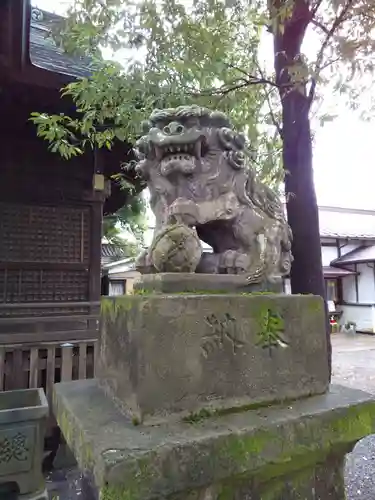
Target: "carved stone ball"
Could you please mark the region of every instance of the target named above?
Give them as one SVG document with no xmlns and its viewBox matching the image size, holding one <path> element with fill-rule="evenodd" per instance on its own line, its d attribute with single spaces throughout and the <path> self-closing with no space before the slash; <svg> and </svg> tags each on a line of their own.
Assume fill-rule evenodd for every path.
<svg viewBox="0 0 375 500">
<path fill-rule="evenodd" d="M 195 272 L 202 255 L 202 246 L 195 229 L 189 227 L 183 224 L 176 224 L 165 227 L 157 236 L 151 248 L 151 259 L 155 268 L 159 272 Z"/>
</svg>

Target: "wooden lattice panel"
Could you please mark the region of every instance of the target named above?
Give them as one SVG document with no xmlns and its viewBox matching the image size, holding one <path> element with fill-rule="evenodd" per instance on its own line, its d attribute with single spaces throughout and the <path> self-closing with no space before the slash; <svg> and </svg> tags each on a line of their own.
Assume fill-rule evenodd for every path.
<svg viewBox="0 0 375 500">
<path fill-rule="evenodd" d="M 0 391 L 7 390 L 43 387 L 49 400 L 52 396 L 53 383 L 64 381 L 94 378 L 95 362 L 97 348 L 95 339 L 80 342 L 64 343 L 53 343 L 49 344 L 43 343 L 38 346 L 21 346 L 17 348 L 9 346 L 0 346 Z"/>
<path fill-rule="evenodd" d="M 0 301 L 4 303 L 19 303 L 50 302 L 71 302 L 86 301 L 88 298 L 88 271 L 82 270 L 75 271 L 69 270 L 65 271 L 45 270 L 1 269 L 0 272 Z"/>
<path fill-rule="evenodd" d="M 38 262 L 61 263 L 87 263 L 89 259 L 90 212 L 88 208 L 69 207 L 33 206 L 0 203 L 0 262 Z"/>
<path fill-rule="evenodd" d="M 5 318 L 9 319 L 16 318 L 41 318 L 53 316 L 68 316 L 80 314 L 85 315 L 89 314 L 89 308 L 85 306 L 78 307 L 76 303 L 72 303 L 72 305 L 66 303 L 62 306 L 57 301 L 58 307 L 34 308 L 32 303 L 22 303 L 18 308 L 10 307 L 6 307 L 7 304 L 13 304 L 9 302 L 4 304 L 1 300 L 0 304 L 4 307 L 0 307 L 0 319 Z"/>
</svg>

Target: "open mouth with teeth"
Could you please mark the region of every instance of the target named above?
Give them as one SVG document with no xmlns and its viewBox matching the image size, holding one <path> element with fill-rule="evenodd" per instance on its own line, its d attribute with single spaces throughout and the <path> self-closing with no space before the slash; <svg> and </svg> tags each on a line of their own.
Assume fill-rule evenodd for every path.
<svg viewBox="0 0 375 500">
<path fill-rule="evenodd" d="M 161 171 L 164 176 L 178 171 L 187 174 L 192 172 L 196 166 L 196 161 L 201 159 L 202 155 L 202 141 L 199 140 L 194 142 L 182 144 L 154 145 L 155 148 L 156 158 L 160 161 Z"/>
</svg>

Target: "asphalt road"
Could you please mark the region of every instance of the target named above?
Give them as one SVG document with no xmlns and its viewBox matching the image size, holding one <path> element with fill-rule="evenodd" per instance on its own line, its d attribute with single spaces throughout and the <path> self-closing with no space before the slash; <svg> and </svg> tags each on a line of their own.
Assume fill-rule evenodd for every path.
<svg viewBox="0 0 375 500">
<path fill-rule="evenodd" d="M 375 394 L 375 337 L 362 335 L 353 337 L 335 333 L 332 337 L 333 351 L 333 373 L 332 382 L 360 389 Z M 347 493 L 347 500 L 375 500 L 375 434 L 359 442 L 352 453 L 348 455 L 345 473 Z M 50 500 L 96 500 L 90 492 L 81 475 L 76 469 L 69 471 L 56 471 L 46 479 L 49 492 Z"/>
</svg>

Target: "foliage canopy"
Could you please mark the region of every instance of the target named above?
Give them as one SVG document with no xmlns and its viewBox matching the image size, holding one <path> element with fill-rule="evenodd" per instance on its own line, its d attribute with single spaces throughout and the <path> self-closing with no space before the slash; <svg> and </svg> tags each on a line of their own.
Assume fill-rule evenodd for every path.
<svg viewBox="0 0 375 500">
<path fill-rule="evenodd" d="M 240 4 L 230 7 L 216 0 L 194 2 L 193 8 L 182 1 L 147 1 L 134 3 L 114 0 L 100 2 L 77 0 L 56 40 L 70 53 L 90 55 L 95 61 L 93 76 L 70 84 L 62 91 L 76 102 L 78 113 L 77 117 L 54 115 L 34 114 L 32 120 L 37 124 L 39 135 L 50 142 L 53 151 L 57 151 L 66 158 L 82 153 L 86 146 L 110 147 L 113 140 L 133 142 L 139 135 L 141 123 L 153 109 L 192 103 L 219 109 L 229 114 L 235 126 L 245 132 L 249 140 L 249 151 L 255 168 L 268 183 L 282 179 L 280 160 L 281 139 L 271 126 L 275 118 L 269 107 L 275 87 L 267 88 L 259 83 L 268 83 L 263 76 L 253 77 L 261 67 L 258 57 L 259 42 L 265 16 L 256 7 L 247 9 L 245 14 Z M 100 47 L 115 50 L 117 62 L 104 61 L 100 57 Z"/>
<path fill-rule="evenodd" d="M 55 32 L 55 38 L 68 52 L 89 55 L 95 62 L 94 76 L 70 84 L 62 92 L 74 100 L 77 106 L 77 117 L 36 114 L 32 117 L 40 136 L 50 142 L 52 149 L 67 158 L 82 153 L 86 147 L 110 147 L 113 140 L 135 140 L 139 133 L 138 126 L 153 108 L 171 107 L 192 102 L 229 113 L 235 126 L 246 132 L 253 166 L 267 183 L 278 183 L 283 176 L 283 170 L 294 176 L 297 163 L 307 159 L 306 174 L 312 176 L 311 147 L 304 160 L 297 157 L 289 164 L 285 153 L 286 143 L 298 149 L 301 137 L 292 130 L 297 121 L 285 118 L 298 108 L 308 122 L 311 111 L 318 113 L 325 93 L 344 95 L 348 105 L 355 109 L 360 107 L 359 98 L 369 86 L 373 76 L 375 40 L 375 12 L 372 0 L 193 0 L 189 3 L 185 0 L 76 0 L 62 28 Z M 116 52 L 118 62 L 105 62 L 101 56 L 102 49 Z M 363 110 L 368 117 L 373 110 L 373 103 L 370 97 Z M 320 123 L 334 119 L 334 115 L 320 112 Z M 267 37 L 273 39 L 273 49 L 266 48 Z M 310 126 L 304 129 L 311 146 Z M 302 108 L 294 105 L 302 101 Z"/>
</svg>

